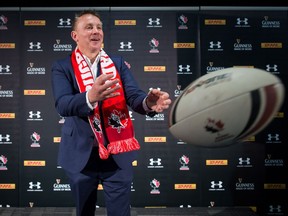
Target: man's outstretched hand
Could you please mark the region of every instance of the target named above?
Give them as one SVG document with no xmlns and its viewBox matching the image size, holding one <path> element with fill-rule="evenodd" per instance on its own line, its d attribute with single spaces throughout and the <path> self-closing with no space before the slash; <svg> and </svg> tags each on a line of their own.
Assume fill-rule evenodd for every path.
<svg viewBox="0 0 288 216">
<path fill-rule="evenodd" d="M 172 101 L 171 100 L 168 93 L 160 90 L 161 89 L 150 89 L 150 90 L 147 96 L 146 101 L 147 106 L 152 110 L 158 113 L 158 112 L 162 112 L 166 109 L 168 109 Z"/>
</svg>

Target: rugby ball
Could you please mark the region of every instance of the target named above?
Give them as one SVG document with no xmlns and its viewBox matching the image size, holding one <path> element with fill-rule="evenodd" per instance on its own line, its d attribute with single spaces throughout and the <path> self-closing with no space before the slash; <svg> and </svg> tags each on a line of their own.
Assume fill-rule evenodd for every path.
<svg viewBox="0 0 288 216">
<path fill-rule="evenodd" d="M 284 85 L 278 77 L 264 70 L 255 68 L 231 67 L 206 74 L 198 78 L 187 86 L 173 103 L 169 112 L 169 131 L 175 137 L 189 144 L 207 147 L 220 147 L 229 145 L 240 142 L 260 132 L 271 122 L 283 103 L 285 91 Z"/>
</svg>

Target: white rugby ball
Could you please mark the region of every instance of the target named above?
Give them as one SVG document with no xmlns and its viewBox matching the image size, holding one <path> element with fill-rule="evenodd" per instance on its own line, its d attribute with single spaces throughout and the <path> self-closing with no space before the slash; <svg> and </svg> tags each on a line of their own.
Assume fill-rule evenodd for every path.
<svg viewBox="0 0 288 216">
<path fill-rule="evenodd" d="M 285 91 L 284 85 L 278 77 L 261 69 L 253 68 L 232 67 L 221 70 L 215 71 L 200 77 L 187 86 L 173 103 L 169 113 L 169 130 L 173 136 L 189 144 L 207 147 L 218 147 L 230 145 L 239 142 L 260 132 L 271 122 L 283 103 Z"/>
</svg>

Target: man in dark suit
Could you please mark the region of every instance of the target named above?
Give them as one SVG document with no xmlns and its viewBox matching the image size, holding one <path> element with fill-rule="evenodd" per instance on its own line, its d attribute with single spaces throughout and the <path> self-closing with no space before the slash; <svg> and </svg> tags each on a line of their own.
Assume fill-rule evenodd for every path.
<svg viewBox="0 0 288 216">
<path fill-rule="evenodd" d="M 76 15 L 72 28 L 71 36 L 77 46 L 71 54 L 65 58 L 54 62 L 52 66 L 52 86 L 56 109 L 59 114 L 65 118 L 65 122 L 62 128 L 58 159 L 58 163 L 65 171 L 69 179 L 76 205 L 77 216 L 94 216 L 97 199 L 98 184 L 103 184 L 105 203 L 108 216 L 130 216 L 130 196 L 133 173 L 132 161 L 136 159 L 137 151 L 140 146 L 134 135 L 133 125 L 129 115 L 128 106 L 135 112 L 152 116 L 168 108 L 171 103 L 168 93 L 153 88 L 148 94 L 139 88 L 124 60 L 120 57 L 111 57 L 102 49 L 103 37 L 102 23 L 99 14 L 92 10 L 85 10 Z"/>
</svg>

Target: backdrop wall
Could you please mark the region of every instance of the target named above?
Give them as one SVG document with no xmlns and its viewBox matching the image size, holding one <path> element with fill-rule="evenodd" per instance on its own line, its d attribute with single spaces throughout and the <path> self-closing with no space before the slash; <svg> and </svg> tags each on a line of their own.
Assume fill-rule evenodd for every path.
<svg viewBox="0 0 288 216">
<path fill-rule="evenodd" d="M 201 75 L 229 67 L 254 67 L 263 69 L 280 77 L 284 84 L 288 82 L 286 73 L 288 64 L 287 53 L 288 26 L 287 7 L 135 7 L 101 7 L 96 9 L 100 12 L 104 25 L 104 48 L 106 52 L 121 55 L 126 59 L 141 87 L 148 92 L 150 87 L 159 88 L 169 92 L 174 101 L 186 86 Z M 0 207 L 35 206 L 73 206 L 69 184 L 63 170 L 57 164 L 57 156 L 61 127 L 65 119 L 57 114 L 53 102 L 50 77 L 52 62 L 71 53 L 75 46 L 70 36 L 71 24 L 74 14 L 85 8 L 63 8 L 59 7 L 43 8 L 8 7 L 0 9 Z M 201 148 L 190 145 L 174 138 L 168 131 L 168 116 L 169 110 L 152 118 L 132 112 L 130 114 L 134 122 L 136 137 L 141 144 L 140 157 L 134 162 L 135 178 L 131 187 L 132 195 L 132 205 L 136 207 L 160 207 L 177 206 L 183 208 L 194 206 L 250 206 L 263 215 L 288 215 L 287 182 L 288 184 L 286 143 L 287 121 L 285 114 L 287 103 L 286 100 L 270 125 L 258 135 L 250 138 L 243 143 L 223 148 Z M 99 187 L 99 206 L 103 206 L 102 188 Z"/>
</svg>

